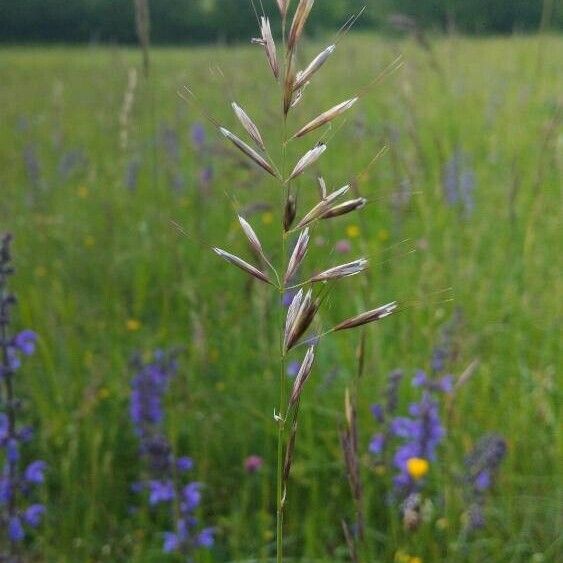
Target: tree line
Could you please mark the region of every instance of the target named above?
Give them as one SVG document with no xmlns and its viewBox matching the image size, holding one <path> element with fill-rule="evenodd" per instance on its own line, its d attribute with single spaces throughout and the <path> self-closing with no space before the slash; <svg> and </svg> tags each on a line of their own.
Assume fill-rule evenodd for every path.
<svg viewBox="0 0 563 563">
<path fill-rule="evenodd" d="M 356 27 L 391 31 L 397 27 L 415 25 L 424 29 L 443 31 L 454 28 L 463 33 L 506 33 L 536 31 L 543 24 L 559 30 L 563 29 L 563 9 L 557 0 L 318 0 L 315 7 L 315 16 L 312 20 L 313 33 L 338 27 L 352 14 L 365 6 L 365 10 Z M 101 42 L 130 43 L 135 41 L 134 0 L 0 0 L 0 41 L 15 43 L 38 42 Z M 149 0 L 151 16 L 151 35 L 153 43 L 179 43 L 232 42 L 246 39 L 256 32 L 256 21 L 250 0 Z M 276 14 L 275 0 L 253 0 L 257 8 L 261 3 L 271 7 L 270 14 Z"/>
</svg>

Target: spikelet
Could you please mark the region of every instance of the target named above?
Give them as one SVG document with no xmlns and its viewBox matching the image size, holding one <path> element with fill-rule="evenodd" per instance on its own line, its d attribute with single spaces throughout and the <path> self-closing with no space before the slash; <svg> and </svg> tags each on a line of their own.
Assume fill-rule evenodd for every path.
<svg viewBox="0 0 563 563">
<path fill-rule="evenodd" d="M 284 210 L 284 217 L 283 221 L 284 227 L 285 232 L 289 231 L 294 221 L 296 216 L 297 208 L 296 195 L 290 194 L 287 198 Z"/>
<path fill-rule="evenodd" d="M 256 278 L 266 283 L 273 285 L 272 283 L 264 273 L 254 266 L 248 263 L 239 257 L 214 246 L 212 250 L 219 256 L 228 262 L 232 264 Z"/>
<path fill-rule="evenodd" d="M 272 34 L 269 19 L 263 16 L 261 18 L 261 37 L 252 39 L 252 43 L 260 45 L 264 47 L 268 63 L 277 81 L 279 77 L 279 64 L 277 58 L 277 53 L 276 48 Z"/>
<path fill-rule="evenodd" d="M 252 139 L 260 149 L 265 150 L 265 146 L 262 138 L 258 128 L 255 124 L 249 117 L 246 113 L 236 102 L 232 102 L 232 107 L 235 113 L 240 122 Z"/>
<path fill-rule="evenodd" d="M 295 62 L 294 55 L 290 54 L 287 59 L 287 63 L 285 72 L 283 94 L 284 113 L 286 116 L 292 106 L 300 100 L 302 93 L 299 91 L 296 96 L 294 92 L 295 74 Z"/>
<path fill-rule="evenodd" d="M 265 255 L 261 244 L 255 232 L 251 226 L 244 218 L 239 215 L 238 218 L 240 224 L 253 250 L 265 259 Z"/>
<path fill-rule="evenodd" d="M 384 318 L 392 314 L 397 308 L 397 302 L 392 302 L 372 310 L 365 312 L 341 322 L 333 328 L 333 331 L 337 331 L 349 329 L 364 325 Z"/>
<path fill-rule="evenodd" d="M 301 289 L 293 300 L 288 311 L 284 334 L 284 348 L 286 352 L 292 348 L 309 327 L 313 320 L 320 305 L 319 299 L 312 300 L 312 292 L 310 289 L 304 296 Z"/>
<path fill-rule="evenodd" d="M 326 144 L 322 143 L 319 143 L 312 149 L 305 154 L 298 162 L 290 175 L 289 180 L 293 179 L 299 175 L 307 168 L 316 162 L 324 152 L 326 149 Z"/>
<path fill-rule="evenodd" d="M 285 484 L 288 480 L 292 464 L 294 451 L 298 425 L 297 422 L 297 418 L 295 418 L 292 425 L 290 437 L 287 444 L 284 462 L 283 473 L 283 483 Z"/>
<path fill-rule="evenodd" d="M 296 76 L 294 87 L 296 90 L 303 87 L 309 80 L 321 67 L 335 50 L 336 46 L 333 44 L 328 47 L 318 55 L 311 62 L 303 71 L 299 71 Z"/>
<path fill-rule="evenodd" d="M 339 279 L 355 275 L 363 271 L 367 268 L 368 263 L 367 259 L 362 258 L 357 260 L 331 268 L 316 275 L 309 280 L 311 282 L 319 282 Z"/>
<path fill-rule="evenodd" d="M 284 278 L 286 284 L 291 279 L 296 272 L 305 256 L 308 250 L 309 238 L 309 229 L 305 228 L 300 234 L 290 259 Z"/>
<path fill-rule="evenodd" d="M 289 53 L 292 53 L 301 36 L 308 17 L 313 6 L 315 0 L 300 0 L 293 19 L 288 38 L 287 48 Z"/>
<path fill-rule="evenodd" d="M 345 101 L 324 112 L 302 127 L 299 131 L 294 134 L 293 138 L 299 138 L 311 132 L 328 123 L 348 110 L 357 102 L 358 98 L 357 97 Z"/>
<path fill-rule="evenodd" d="M 325 195 L 323 199 L 316 205 L 301 219 L 296 228 L 298 229 L 303 227 L 322 217 L 324 213 L 329 212 L 331 204 L 339 197 L 344 194 L 350 189 L 350 185 L 345 185 L 327 196 Z M 326 193 L 326 185 L 324 192 L 321 185 L 321 195 Z"/>
<path fill-rule="evenodd" d="M 314 346 L 310 346 L 307 351 L 294 382 L 292 393 L 290 399 L 289 405 L 292 406 L 298 401 L 305 383 L 310 375 L 314 360 Z"/>
<path fill-rule="evenodd" d="M 326 199 L 327 195 L 327 190 L 326 183 L 324 179 L 324 178 L 319 176 L 317 179 L 318 182 L 321 199 L 322 200 Z"/>
<path fill-rule="evenodd" d="M 351 212 L 362 208 L 366 205 L 367 201 L 365 198 L 362 197 L 351 200 L 349 200 L 338 205 L 332 207 L 327 210 L 321 215 L 320 219 L 328 219 L 344 215 Z"/>
<path fill-rule="evenodd" d="M 277 177 L 277 175 L 270 163 L 255 150 L 239 138 L 224 127 L 220 127 L 220 132 L 238 148 L 242 152 L 262 168 L 275 177 Z"/>
</svg>

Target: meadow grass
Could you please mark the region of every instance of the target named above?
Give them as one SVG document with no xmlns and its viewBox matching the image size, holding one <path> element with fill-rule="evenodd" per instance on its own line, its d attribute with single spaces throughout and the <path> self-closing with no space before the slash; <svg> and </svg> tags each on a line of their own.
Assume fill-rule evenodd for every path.
<svg viewBox="0 0 563 563">
<path fill-rule="evenodd" d="M 218 527 L 217 547 L 200 561 L 242 561 L 272 556 L 274 545 L 275 428 L 271 420 L 277 394 L 276 357 L 276 318 L 269 296 L 196 242 L 179 236 L 168 224 L 171 218 L 210 243 L 242 244 L 232 207 L 261 203 L 253 223 L 264 245 L 275 248 L 278 194 L 274 182 L 246 166 L 207 124 L 205 156 L 195 151 L 189 129 L 203 118 L 176 94 L 187 81 L 226 127 L 235 125 L 229 104 L 232 99 L 251 109 L 268 143 L 279 135 L 277 116 L 259 108 L 276 107 L 276 90 L 269 85 L 267 64 L 250 48 L 153 49 L 150 82 L 140 77 L 131 115 L 128 152 L 120 150 L 119 120 L 129 67 L 142 68 L 139 52 L 115 48 L 4 48 L 0 51 L 3 85 L 0 91 L 0 230 L 14 232 L 17 273 L 12 285 L 20 300 L 16 322 L 40 333 L 39 354 L 27 362 L 20 389 L 39 433 L 35 444 L 50 467 L 45 499 L 49 514 L 35 545 L 38 561 L 163 561 L 158 523 L 147 513 L 131 515 L 130 483 L 136 478 L 136 444 L 127 414 L 131 352 L 175 345 L 183 347 L 180 375 L 170 396 L 168 424 L 178 450 L 192 453 L 205 490 L 205 522 Z M 434 42 L 432 56 L 413 43 L 357 34 L 341 44 L 298 109 L 296 124 L 354 93 L 402 52 L 406 66 L 376 87 L 350 114 L 323 157 L 323 173 L 331 187 L 345 184 L 387 142 L 390 151 L 357 184 L 362 194 L 377 200 L 352 219 L 345 217 L 322 229 L 325 246 L 312 251 L 313 266 L 325 265 L 327 252 L 338 239 L 351 240 L 350 260 L 366 251 L 377 258 L 369 273 L 368 297 L 375 305 L 395 299 L 409 305 L 404 312 L 368 330 L 366 371 L 358 404 L 361 449 L 365 451 L 374 426 L 368 407 L 379 397 L 391 368 L 426 368 L 441 326 L 459 306 L 465 319 L 456 337 L 455 374 L 478 358 L 478 371 L 457 395 L 435 478 L 445 496 L 443 528 L 427 525 L 408 535 L 382 496 L 382 477 L 371 470 L 367 453 L 363 456 L 369 536 L 374 561 L 393 561 L 398 549 L 431 561 L 549 561 L 561 554 L 562 436 L 559 425 L 561 289 L 561 144 L 562 38 L 534 38 L 486 39 L 444 38 Z M 339 522 L 353 513 L 338 439 L 344 388 L 354 374 L 357 336 L 342 333 L 317 350 L 318 363 L 302 398 L 302 421 L 286 514 L 286 553 L 303 561 L 339 561 L 347 556 Z M 488 509 L 487 527 L 466 544 L 460 537 L 462 502 L 458 480 L 463 454 L 487 430 L 499 431 L 508 441 L 508 454 Z M 463 150 L 475 175 L 475 209 L 469 217 L 444 202 L 441 173 L 457 147 Z M 361 308 L 359 279 L 338 287 L 322 322 L 328 326 Z M 58 170 L 62 153 L 80 147 L 88 161 L 67 177 Z M 179 170 L 159 139 L 165 125 L 179 134 Z M 139 180 L 135 191 L 124 187 L 125 164 L 134 156 L 140 160 Z M 261 473 L 246 475 L 242 460 L 255 453 L 267 460 Z M 416 246 L 418 252 L 389 260 L 384 250 L 406 239 L 392 254 Z M 203 165 L 213 165 L 213 180 L 202 188 L 199 175 Z M 413 194 L 404 205 L 396 195 L 406 183 Z M 180 171 L 185 187 L 171 188 L 170 176 Z M 324 45 L 308 45 L 310 56 Z"/>
</svg>

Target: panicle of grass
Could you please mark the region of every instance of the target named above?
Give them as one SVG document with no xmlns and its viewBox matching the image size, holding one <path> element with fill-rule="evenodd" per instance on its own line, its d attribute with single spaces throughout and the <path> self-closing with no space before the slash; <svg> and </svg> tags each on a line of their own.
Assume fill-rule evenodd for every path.
<svg viewBox="0 0 563 563">
<path fill-rule="evenodd" d="M 293 52 L 302 34 L 305 25 L 311 10 L 314 4 L 314 0 L 300 0 L 295 13 L 290 30 L 287 43 L 287 48 L 289 53 Z"/>
<path fill-rule="evenodd" d="M 295 90 L 302 88 L 310 79 L 324 64 L 330 56 L 336 50 L 336 45 L 332 44 L 325 49 L 314 58 L 304 70 L 297 72 L 294 87 Z"/>
<path fill-rule="evenodd" d="M 326 124 L 338 117 L 351 108 L 357 102 L 358 98 L 354 98 L 350 99 L 336 105 L 321 114 L 312 120 L 295 133 L 292 138 L 300 138 Z"/>
<path fill-rule="evenodd" d="M 326 144 L 322 143 L 319 143 L 312 149 L 305 154 L 298 162 L 290 175 L 289 180 L 291 180 L 298 176 L 306 169 L 317 161 L 326 149 Z"/>
<path fill-rule="evenodd" d="M 242 152 L 263 169 L 273 176 L 278 177 L 276 172 L 270 163 L 255 150 L 239 138 L 224 127 L 220 127 L 220 132 L 238 148 Z"/>
<path fill-rule="evenodd" d="M 355 275 L 360 273 L 366 269 L 368 265 L 368 260 L 364 258 L 361 258 L 354 261 L 331 268 L 317 274 L 309 280 L 310 283 L 319 282 L 325 282 L 331 280 L 335 280 Z"/>
<path fill-rule="evenodd" d="M 309 238 L 309 229 L 305 228 L 300 234 L 288 264 L 288 266 L 284 278 L 285 283 L 292 279 L 304 258 L 308 250 Z"/>
<path fill-rule="evenodd" d="M 332 330 L 334 332 L 345 330 L 357 327 L 380 320 L 392 314 L 397 308 L 397 302 L 391 302 L 387 304 L 360 314 L 345 320 L 335 326 Z"/>
<path fill-rule="evenodd" d="M 268 284 L 273 285 L 265 273 L 264 273 L 256 267 L 250 264 L 239 257 L 221 249 L 213 246 L 212 250 L 219 256 L 228 262 L 232 264 L 254 277 Z"/>
<path fill-rule="evenodd" d="M 265 146 L 262 137 L 258 128 L 243 109 L 235 102 L 231 104 L 236 116 L 244 128 L 252 139 L 261 150 L 265 151 Z"/>
<path fill-rule="evenodd" d="M 308 349 L 302 362 L 298 373 L 295 379 L 289 403 L 290 407 L 296 404 L 300 397 L 304 386 L 311 372 L 314 360 L 315 354 L 314 346 L 310 346 Z"/>
</svg>

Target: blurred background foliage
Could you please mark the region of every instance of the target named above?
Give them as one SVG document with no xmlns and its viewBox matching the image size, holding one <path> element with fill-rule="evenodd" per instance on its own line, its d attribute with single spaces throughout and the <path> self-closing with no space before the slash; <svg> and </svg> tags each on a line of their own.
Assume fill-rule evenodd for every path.
<svg viewBox="0 0 563 563">
<path fill-rule="evenodd" d="M 390 19 L 399 14 L 411 17 L 422 27 L 438 31 L 455 28 L 462 32 L 479 34 L 523 32 L 537 30 L 542 23 L 563 30 L 563 6 L 555 0 L 332 0 L 318 3 L 313 33 L 338 27 L 354 12 L 365 6 L 366 10 L 357 27 L 391 31 Z M 3 0 L 0 12 L 0 42 L 108 42 L 129 43 L 135 41 L 133 0 Z M 159 43 L 193 43 L 245 41 L 257 29 L 249 0 L 153 0 L 150 3 L 153 41 Z M 254 1 L 259 9 L 259 0 Z"/>
</svg>

